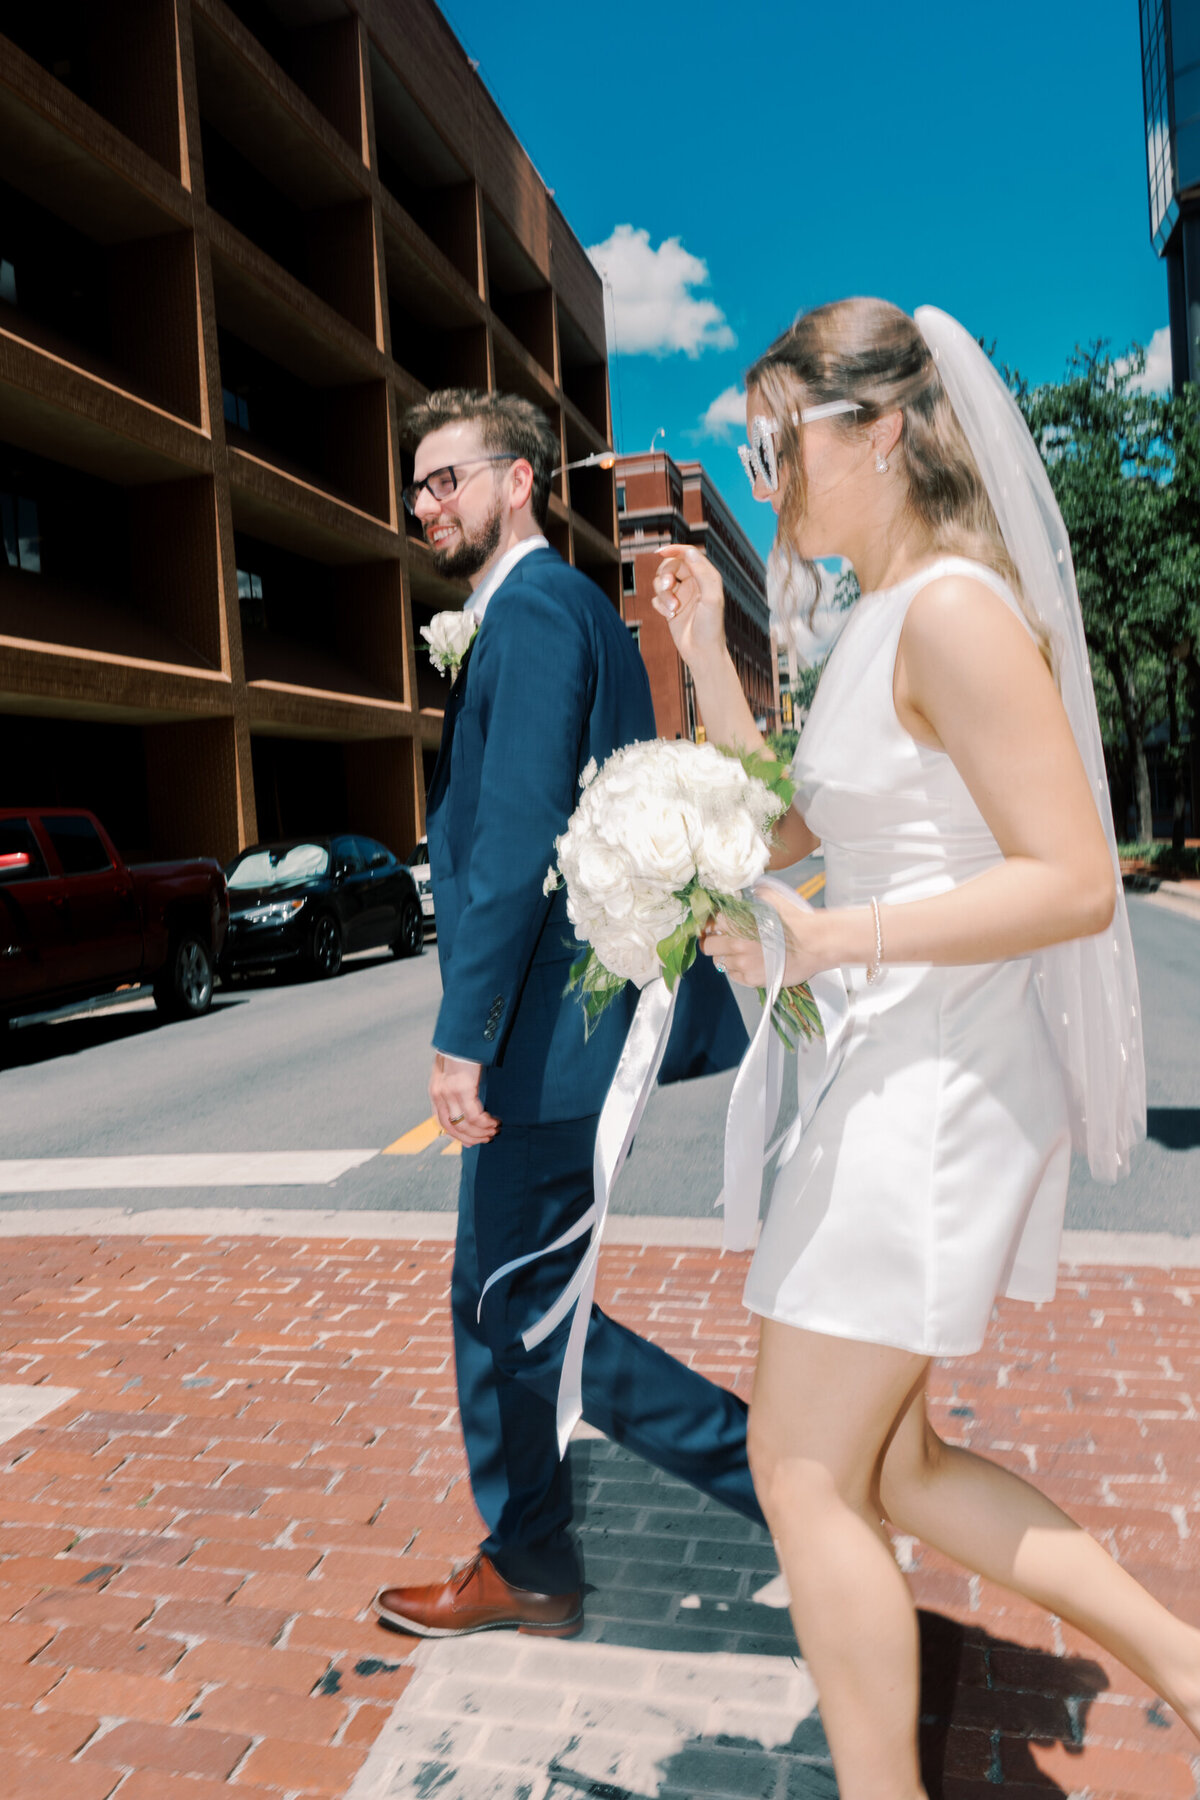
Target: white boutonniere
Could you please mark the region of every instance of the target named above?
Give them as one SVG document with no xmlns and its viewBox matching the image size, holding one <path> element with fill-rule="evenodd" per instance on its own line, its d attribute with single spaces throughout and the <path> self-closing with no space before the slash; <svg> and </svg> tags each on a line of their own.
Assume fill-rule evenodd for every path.
<svg viewBox="0 0 1200 1800">
<path fill-rule="evenodd" d="M 429 645 L 430 661 L 439 672 L 455 677 L 478 630 L 478 622 L 472 613 L 462 611 L 445 611 L 435 615 L 428 626 L 421 626 L 421 635 Z"/>
</svg>

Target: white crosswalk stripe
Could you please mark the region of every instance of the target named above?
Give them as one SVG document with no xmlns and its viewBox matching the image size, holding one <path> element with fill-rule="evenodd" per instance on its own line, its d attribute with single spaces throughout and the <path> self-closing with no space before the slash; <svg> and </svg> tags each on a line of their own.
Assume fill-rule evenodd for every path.
<svg viewBox="0 0 1200 1800">
<path fill-rule="evenodd" d="M 372 1149 L 265 1152 L 212 1152 L 0 1160 L 0 1193 L 12 1194 L 111 1189 L 292 1186 L 325 1185 L 374 1158 L 380 1151 Z"/>
</svg>

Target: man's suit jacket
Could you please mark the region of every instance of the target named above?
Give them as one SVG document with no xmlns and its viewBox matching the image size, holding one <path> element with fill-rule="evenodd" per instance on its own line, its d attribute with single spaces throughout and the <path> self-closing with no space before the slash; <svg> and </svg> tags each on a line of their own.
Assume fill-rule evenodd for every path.
<svg viewBox="0 0 1200 1800">
<path fill-rule="evenodd" d="M 427 801 L 427 832 L 444 994 L 433 1039 L 438 1049 L 485 1065 L 480 1095 L 491 1113 L 517 1124 L 587 1117 L 601 1110 L 638 996 L 632 986 L 611 1006 L 586 1042 L 578 996 L 565 994 L 571 964 L 582 950 L 567 916 L 564 890 L 544 896 L 542 883 L 579 795 L 579 775 L 591 758 L 600 766 L 616 747 L 656 735 L 648 679 L 630 633 L 600 589 L 547 546 L 525 555 L 495 592 L 447 702 L 441 749 Z M 664 1079 L 710 1072 L 739 1061 L 747 1037 L 726 982 L 701 958 L 683 983 Z"/>
</svg>

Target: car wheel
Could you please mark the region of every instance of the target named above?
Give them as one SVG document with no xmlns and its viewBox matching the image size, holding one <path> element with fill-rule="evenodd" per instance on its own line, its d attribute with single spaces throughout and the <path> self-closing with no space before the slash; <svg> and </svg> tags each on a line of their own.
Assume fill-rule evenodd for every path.
<svg viewBox="0 0 1200 1800">
<path fill-rule="evenodd" d="M 419 902 L 409 901 L 402 910 L 398 932 L 392 946 L 395 957 L 406 958 L 421 954 L 424 946 L 424 922 Z"/>
<path fill-rule="evenodd" d="M 184 933 L 173 942 L 165 969 L 153 986 L 156 1006 L 168 1016 L 179 1018 L 199 1017 L 210 1009 L 213 992 L 213 966 L 209 947 L 203 939 L 193 933 Z"/>
<path fill-rule="evenodd" d="M 310 965 L 313 975 L 319 979 L 328 979 L 337 975 L 341 966 L 343 954 L 342 932 L 337 919 L 332 913 L 324 913 L 317 919 L 314 929 Z"/>
</svg>

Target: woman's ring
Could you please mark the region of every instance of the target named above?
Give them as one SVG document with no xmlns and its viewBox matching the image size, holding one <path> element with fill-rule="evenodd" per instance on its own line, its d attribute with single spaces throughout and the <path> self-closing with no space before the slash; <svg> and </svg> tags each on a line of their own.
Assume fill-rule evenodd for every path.
<svg viewBox="0 0 1200 1800">
<path fill-rule="evenodd" d="M 725 974 L 726 972 L 726 966 L 724 961 L 716 961 L 715 966 L 718 973 Z"/>
</svg>

